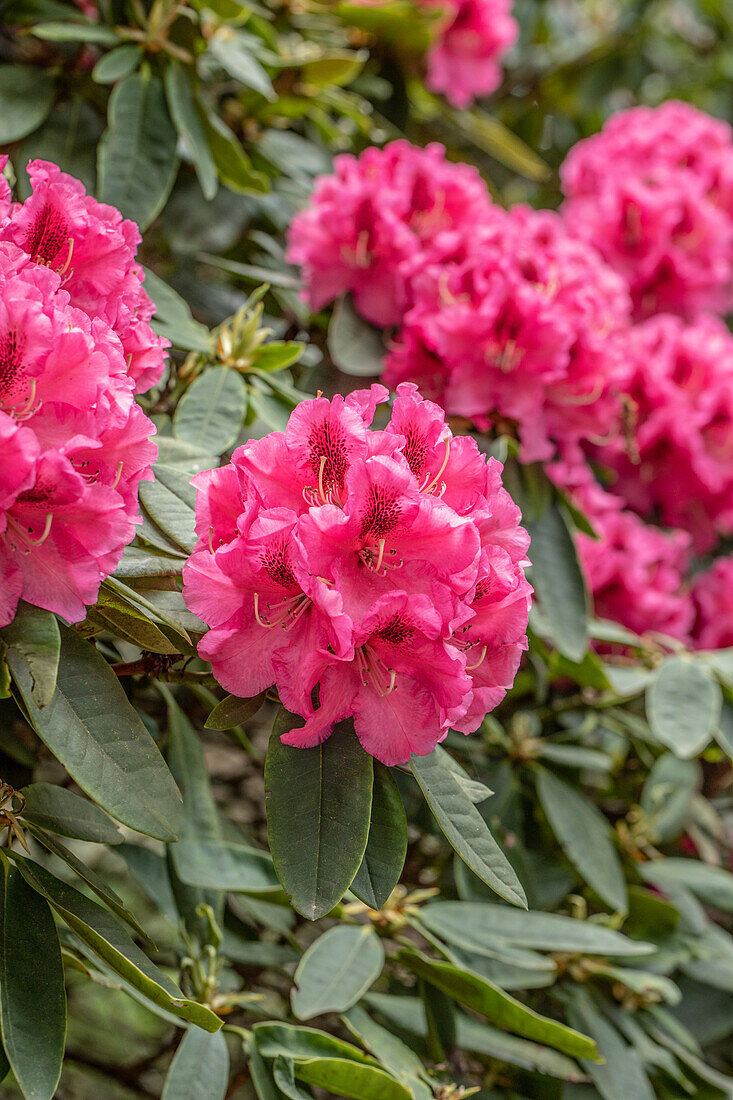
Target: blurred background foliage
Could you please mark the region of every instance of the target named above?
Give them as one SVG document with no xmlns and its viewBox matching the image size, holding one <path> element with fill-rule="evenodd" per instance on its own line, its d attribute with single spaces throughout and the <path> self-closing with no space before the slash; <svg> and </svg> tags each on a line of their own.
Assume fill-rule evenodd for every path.
<svg viewBox="0 0 733 1100">
<path fill-rule="evenodd" d="M 334 156 L 405 134 L 413 142 L 443 141 L 454 159 L 477 163 L 497 200 L 554 207 L 559 201 L 557 170 L 568 149 L 618 109 L 677 96 L 732 121 L 733 2 L 723 0 L 515 0 L 521 35 L 496 95 L 469 110 L 456 110 L 424 88 L 421 61 L 431 22 L 407 0 L 362 9 L 348 3 L 109 0 L 79 5 L 52 0 L 0 0 L 0 139 L 24 196 L 28 159 L 50 158 L 139 223 L 158 329 L 173 341 L 172 368 L 161 386 L 143 399 L 159 429 L 158 482 L 143 488 L 144 527 L 83 628 L 116 672 L 184 791 L 187 832 L 177 845 L 152 844 L 102 818 L 86 821 L 48 789 L 79 792 L 9 699 L 0 700 L 1 777 L 18 790 L 35 785 L 19 820 L 38 859 L 88 893 L 114 889 L 121 909 L 156 942 L 150 958 L 193 999 L 211 1004 L 227 1022 L 227 1039 L 188 1029 L 109 956 L 106 961 L 68 931 L 61 936 L 71 1018 L 60 1100 L 162 1096 L 165 1100 L 350 1096 L 372 1100 L 480 1097 L 625 1100 L 733 1096 L 733 877 L 729 872 L 733 821 L 733 661 L 729 652 L 682 661 L 665 639 L 642 640 L 588 618 L 563 508 L 551 509 L 555 555 L 541 583 L 529 658 L 507 700 L 475 737 L 448 739 L 453 804 L 426 804 L 412 775 L 397 772 L 398 800 L 383 778 L 385 835 L 409 842 L 400 884 L 388 898 L 399 850 L 370 896 L 364 885 L 316 925 L 300 919 L 288 905 L 267 853 L 263 767 L 275 703 L 224 700 L 192 647 L 202 626 L 183 608 L 177 577 L 193 536 L 191 473 L 210 467 L 242 440 L 279 427 L 304 393 L 350 389 L 375 372 L 382 341 L 347 312 L 311 317 L 284 257 L 284 230 Z M 438 827 L 457 809 L 488 824 L 527 893 L 532 916 L 506 907 L 459 857 Z M 538 478 L 515 469 L 512 490 L 530 515 Z M 326 982 L 308 947 L 327 934 L 331 972 Z"/>
</svg>

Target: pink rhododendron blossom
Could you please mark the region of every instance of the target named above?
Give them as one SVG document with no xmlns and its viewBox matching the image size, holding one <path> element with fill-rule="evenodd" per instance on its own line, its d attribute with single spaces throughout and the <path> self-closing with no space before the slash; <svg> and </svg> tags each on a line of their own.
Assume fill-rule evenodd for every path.
<svg viewBox="0 0 733 1100">
<path fill-rule="evenodd" d="M 425 4 L 443 9 L 443 15 L 437 24 L 435 40 L 427 55 L 427 86 L 433 91 L 441 93 L 456 107 L 467 107 L 475 98 L 487 95 L 499 86 L 502 76 L 500 61 L 517 40 L 519 27 L 511 14 L 512 0 L 420 0 Z"/>
<path fill-rule="evenodd" d="M 77 621 L 85 617 L 87 605 L 95 602 L 101 580 L 114 570 L 127 543 L 132 539 L 138 512 L 137 488 L 141 479 L 148 478 L 157 451 L 151 440 L 155 428 L 134 401 L 133 386 L 120 339 L 106 322 L 73 306 L 60 274 L 34 260 L 14 244 L 0 241 L 0 514 L 0 626 L 12 620 L 19 598 Z"/>
<path fill-rule="evenodd" d="M 698 550 L 708 550 L 720 536 L 733 533 L 733 338 L 723 323 L 712 317 L 702 317 L 689 326 L 677 317 L 661 315 L 633 328 L 627 341 L 626 413 L 602 446 L 594 449 L 594 457 L 614 474 L 609 488 L 641 515 L 690 532 Z"/>
<path fill-rule="evenodd" d="M 692 591 L 696 612 L 696 616 L 693 635 L 696 648 L 711 650 L 733 647 L 733 557 L 728 556 L 717 559 L 710 568 L 694 578 Z"/>
<path fill-rule="evenodd" d="M 667 531 L 646 523 L 634 513 L 625 509 L 621 500 L 603 489 L 595 479 L 591 470 L 576 451 L 571 457 L 553 464 L 548 471 L 553 479 L 590 520 L 598 539 L 580 532 L 576 536 L 576 543 L 597 616 L 617 622 L 638 634 L 653 632 L 664 634 L 687 641 L 695 612 L 685 579 L 690 557 L 690 537 L 683 531 Z"/>
<path fill-rule="evenodd" d="M 44 266 L 59 274 L 72 306 L 82 310 L 92 319 L 101 317 L 119 338 L 137 392 L 144 392 L 159 381 L 163 371 L 168 341 L 156 336 L 149 324 L 155 309 L 143 287 L 144 273 L 134 259 L 141 235 L 133 222 L 123 219 L 117 210 L 88 196 L 80 182 L 60 171 L 56 165 L 42 161 L 33 161 L 27 166 L 33 194 L 23 203 L 16 203 L 3 215 L 3 195 L 0 190 L 0 241 L 11 242 L 26 253 L 34 263 Z"/>
<path fill-rule="evenodd" d="M 435 143 L 421 149 L 401 139 L 381 148 L 371 147 L 358 157 L 343 154 L 334 160 L 334 174 L 318 178 L 309 206 L 294 217 L 289 233 L 288 260 L 302 267 L 307 299 L 314 310 L 351 291 L 356 309 L 368 320 L 380 326 L 398 325 L 410 303 L 409 288 L 402 270 L 406 259 L 418 265 L 426 261 L 436 240 L 451 236 L 456 231 L 471 231 L 492 206 L 486 188 L 475 168 L 446 161 L 443 147 Z"/>
<path fill-rule="evenodd" d="M 475 729 L 511 686 L 523 651 L 531 589 L 524 575 L 529 538 L 520 525 L 520 514 L 501 484 L 501 466 L 485 459 L 470 438 L 453 438 L 441 409 L 420 397 L 414 385 L 400 385 L 388 426 L 380 431 L 369 428 L 377 405 L 388 397 L 382 385 L 330 401 L 320 397 L 297 406 L 285 430 L 245 444 L 235 452 L 229 467 L 196 476 L 198 546 L 184 568 L 184 595 L 188 606 L 211 627 L 198 649 L 226 690 L 247 697 L 275 685 L 285 706 L 305 720 L 282 739 L 305 748 L 326 740 L 338 720 L 351 716 L 364 749 L 388 765 L 405 762 L 412 753 L 428 754 L 451 727 L 467 733 Z"/>
<path fill-rule="evenodd" d="M 728 311 L 733 301 L 733 144 L 730 126 L 684 103 L 671 100 L 656 108 L 639 107 L 613 115 L 600 133 L 578 143 L 566 158 L 561 174 L 566 201 L 562 212 L 571 231 L 594 245 L 606 259 L 629 283 L 637 316 L 643 318 L 660 311 L 691 315 L 699 310 Z"/>
<path fill-rule="evenodd" d="M 470 418 L 481 425 L 512 422 L 516 427 L 526 462 L 552 457 L 556 447 L 582 438 L 603 437 L 616 416 L 619 386 L 624 376 L 623 351 L 616 338 L 629 323 L 630 305 L 623 282 L 588 245 L 570 238 L 557 214 L 516 207 L 507 213 L 496 208 L 472 233 L 437 241 L 427 262 L 417 260 L 404 267 L 410 279 L 413 304 L 388 358 L 384 378 L 392 386 L 403 380 L 413 380 L 451 414 Z"/>
</svg>

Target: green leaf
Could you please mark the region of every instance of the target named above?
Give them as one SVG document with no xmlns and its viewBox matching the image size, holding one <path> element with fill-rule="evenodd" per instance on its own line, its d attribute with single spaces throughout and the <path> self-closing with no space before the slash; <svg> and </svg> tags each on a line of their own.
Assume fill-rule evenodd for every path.
<svg viewBox="0 0 733 1100">
<path fill-rule="evenodd" d="M 40 711 L 33 700 L 31 675 L 21 663 L 14 659 L 11 668 L 30 719 L 39 736 L 85 792 L 115 818 L 134 829 L 165 841 L 175 840 L 180 826 L 181 802 L 177 788 L 154 742 L 108 664 L 95 648 L 72 629 L 61 626 L 61 658 L 56 692 L 49 705 Z"/>
<path fill-rule="evenodd" d="M 380 332 L 364 321 L 356 311 L 349 295 L 337 300 L 329 326 L 327 339 L 329 353 L 333 362 L 343 373 L 355 377 L 372 377 L 382 374 L 385 349 Z"/>
<path fill-rule="evenodd" d="M 707 865 L 698 860 L 674 857 L 637 864 L 637 869 L 643 879 L 659 887 L 665 892 L 679 886 L 687 888 L 706 905 L 728 912 L 733 912 L 733 874 L 724 868 Z"/>
<path fill-rule="evenodd" d="M 610 827 L 605 817 L 595 804 L 573 787 L 556 777 L 553 773 L 542 768 L 537 770 L 537 792 L 541 805 L 564 852 L 581 876 L 610 907 L 617 911 L 626 912 L 628 908 L 628 898 L 623 870 L 618 856 L 610 838 Z"/>
<path fill-rule="evenodd" d="M 362 1007 L 357 1005 L 351 1008 L 343 1017 L 346 1026 L 359 1040 L 391 1073 L 411 1090 L 414 1100 L 432 1100 L 432 1091 L 422 1080 L 426 1072 L 417 1054 L 398 1037 L 374 1021 Z"/>
<path fill-rule="evenodd" d="M 156 76 L 135 73 L 116 85 L 110 97 L 107 128 L 98 147 L 99 199 L 114 206 L 144 229 L 153 221 L 163 208 L 173 186 L 178 166 L 176 133 L 168 113 L 163 85 Z"/>
<path fill-rule="evenodd" d="M 3 1047 L 25 1100 L 52 1100 L 61 1074 L 66 1032 L 66 1004 L 63 969 L 60 946 L 52 914 L 47 902 L 27 884 L 21 874 L 3 858 L 3 878 L 0 899 L 0 987 L 3 993 L 0 1003 Z"/>
<path fill-rule="evenodd" d="M 218 171 L 220 180 L 230 189 L 239 193 L 267 193 L 270 188 L 269 180 L 265 174 L 254 169 L 250 160 L 236 136 L 217 115 L 198 101 L 209 147 Z"/>
<path fill-rule="evenodd" d="M 279 1056 L 292 1060 L 305 1060 L 322 1057 L 334 1057 L 351 1061 L 368 1063 L 372 1060 L 358 1048 L 328 1033 L 316 1029 L 283 1023 L 274 1023 L 269 1022 L 255 1024 L 253 1030 L 256 1044 L 263 1057 L 270 1059 Z"/>
<path fill-rule="evenodd" d="M 528 574 L 547 621 L 552 641 L 564 656 L 575 662 L 581 662 L 588 645 L 587 594 L 575 546 L 564 515 L 556 502 L 537 518 L 524 520 L 531 537 L 529 556 L 532 566 Z"/>
<path fill-rule="evenodd" d="M 616 1030 L 596 1008 L 587 992 L 576 987 L 573 991 L 570 1012 L 570 1017 L 577 1027 L 581 1027 L 593 1036 L 604 1061 L 600 1063 L 585 1060 L 585 1066 L 601 1096 L 606 1100 L 654 1100 L 655 1093 L 644 1070 L 639 1054 L 634 1048 L 626 1044 Z"/>
<path fill-rule="evenodd" d="M 371 816 L 367 845 L 362 862 L 351 885 L 352 892 L 362 901 L 373 909 L 380 909 L 386 902 L 399 880 L 404 865 L 407 848 L 407 820 L 400 793 L 389 769 L 375 761 Z"/>
<path fill-rule="evenodd" d="M 173 542 L 188 554 L 192 552 L 196 544 L 195 525 L 195 513 L 196 491 L 189 478 L 173 467 L 157 464 L 153 468 L 156 479 L 152 482 L 142 482 L 140 486 L 140 499 L 143 507 L 151 519 Z"/>
<path fill-rule="evenodd" d="M 435 933 L 460 947 L 482 954 L 491 950 L 498 939 L 513 945 L 541 951 L 613 956 L 649 955 L 654 949 L 652 945 L 635 941 L 616 931 L 593 921 L 576 919 L 560 915 L 540 912 L 518 912 L 498 905 L 478 902 L 435 901 L 421 908 L 419 920 Z"/>
<path fill-rule="evenodd" d="M 455 851 L 477 876 L 508 902 L 526 908 L 527 904 L 525 893 L 515 871 L 492 836 L 486 823 L 451 769 L 436 751 L 427 756 L 411 758 L 411 768 L 434 815 L 438 824 Z"/>
<path fill-rule="evenodd" d="M 46 899 L 80 939 L 118 974 L 154 1004 L 181 1019 L 211 1032 L 219 1030 L 222 1021 L 205 1005 L 186 999 L 176 985 L 154 965 L 133 941 L 122 923 L 111 913 L 67 884 L 62 882 L 38 864 L 11 852 L 10 856 L 29 885 Z"/>
<path fill-rule="evenodd" d="M 255 697 L 247 699 L 228 694 L 210 713 L 205 723 L 206 728 L 218 730 L 227 730 L 247 722 L 260 710 L 266 699 L 266 692 Z"/>
<path fill-rule="evenodd" d="M 268 74 L 249 48 L 249 35 L 242 34 L 229 27 L 222 27 L 208 40 L 208 52 L 226 72 L 248 88 L 257 92 L 270 101 L 275 101 L 277 97 Z"/>
<path fill-rule="evenodd" d="M 292 1100 L 312 1100 L 312 1093 L 304 1090 L 296 1083 L 294 1063 L 279 1055 L 274 1061 L 272 1068 L 274 1083 L 283 1095 Z"/>
<path fill-rule="evenodd" d="M 114 83 L 127 77 L 136 70 L 143 56 L 143 51 L 141 47 L 134 44 L 124 44 L 113 49 L 101 57 L 92 70 L 92 78 L 96 83 L 104 85 Z"/>
<path fill-rule="evenodd" d="M 226 1041 L 221 1031 L 211 1034 L 192 1026 L 185 1033 L 172 1061 L 165 1079 L 161 1100 L 224 1100 L 229 1080 L 229 1056 Z"/>
<path fill-rule="evenodd" d="M 385 963 L 384 947 L 371 926 L 342 925 L 330 929 L 312 943 L 301 958 L 294 976 L 295 988 L 291 994 L 292 1011 L 300 1019 L 309 1019 L 327 1012 L 341 1012 L 353 1007 L 379 976 Z"/>
<path fill-rule="evenodd" d="M 708 744 L 719 722 L 722 704 L 722 695 L 720 687 L 703 665 L 688 658 L 670 657 L 662 663 L 646 693 L 647 716 L 653 734 L 677 755 L 684 758 L 694 757 Z"/>
<path fill-rule="evenodd" d="M 650 838 L 655 843 L 673 840 L 681 833 L 691 813 L 695 793 L 702 783 L 701 767 L 697 761 L 683 760 L 670 751 L 655 761 L 642 791 L 640 805 L 650 820 Z"/>
<path fill-rule="evenodd" d="M 377 1067 L 334 1058 L 325 1058 L 295 1063 L 295 1073 L 297 1078 L 323 1089 L 345 1100 L 412 1100 L 411 1092 L 402 1084 Z"/>
<path fill-rule="evenodd" d="M 0 631 L 0 651 L 3 644 L 12 652 L 12 659 L 20 659 L 29 671 L 32 681 L 31 696 L 39 709 L 47 706 L 53 696 L 56 684 L 61 644 L 58 623 L 53 613 L 20 601 L 14 620 Z"/>
<path fill-rule="evenodd" d="M 49 41 L 79 43 L 84 42 L 114 46 L 120 42 L 120 37 L 113 28 L 100 24 L 75 22 L 54 22 L 38 23 L 33 26 L 32 31 L 33 36 Z"/>
<path fill-rule="evenodd" d="M 350 83 L 359 74 L 369 56 L 368 50 L 361 50 L 357 52 L 343 50 L 332 52 L 326 55 L 304 63 L 301 69 L 303 82 L 320 87 L 342 87 Z"/>
<path fill-rule="evenodd" d="M 554 1020 L 542 1016 L 507 994 L 488 980 L 469 971 L 461 970 L 449 963 L 429 959 L 415 950 L 400 950 L 398 957 L 410 970 L 449 996 L 477 1012 L 499 1026 L 526 1038 L 545 1044 L 573 1057 L 597 1058 L 595 1046 L 591 1039 Z"/>
<path fill-rule="evenodd" d="M 479 147 L 501 163 L 529 179 L 538 181 L 547 180 L 551 173 L 549 166 L 525 143 L 497 119 L 481 109 L 477 108 L 471 111 L 446 109 L 445 113 L 456 123 L 459 129 Z"/>
<path fill-rule="evenodd" d="M 265 768 L 266 805 L 269 841 L 276 872 L 297 911 L 312 921 L 328 913 L 341 899 L 351 884 L 363 858 L 369 833 L 373 779 L 372 758 L 363 751 L 349 722 L 339 723 L 330 737 L 318 747 L 303 749 L 282 744 L 280 735 L 301 724 L 303 720 L 282 709 L 278 714 L 270 739 Z"/>
<path fill-rule="evenodd" d="M 458 1013 L 456 1031 L 458 1048 L 480 1054 L 524 1069 L 571 1082 L 583 1080 L 583 1073 L 574 1061 L 555 1050 L 501 1031 L 480 1021 Z"/>
<path fill-rule="evenodd" d="M 55 91 L 55 80 L 48 72 L 37 66 L 0 64 L 0 145 L 4 145 L 22 138 L 36 130 L 45 121 L 53 106 Z"/>
<path fill-rule="evenodd" d="M 144 288 L 154 303 L 156 310 L 154 320 L 154 326 L 157 333 L 170 339 L 173 346 L 185 350 L 193 350 L 205 353 L 211 351 L 211 336 L 206 326 L 194 320 L 189 307 L 185 300 L 169 285 L 148 269 L 145 269 Z"/>
<path fill-rule="evenodd" d="M 218 179 L 216 167 L 197 108 L 191 81 L 187 72 L 177 60 L 173 59 L 168 62 L 165 77 L 165 87 L 169 111 L 177 130 L 191 157 L 204 197 L 210 201 L 215 197 L 218 189 Z"/>
<path fill-rule="evenodd" d="M 21 815 L 24 820 L 65 837 L 97 843 L 117 845 L 123 841 L 122 835 L 112 820 L 94 803 L 61 786 L 40 782 L 21 789 L 21 793 L 26 801 Z"/>
<path fill-rule="evenodd" d="M 247 390 L 241 375 L 230 368 L 221 366 L 205 370 L 188 388 L 179 402 L 173 417 L 173 432 L 177 438 L 210 453 L 220 455 L 230 448 L 239 436 L 247 406 Z"/>
</svg>

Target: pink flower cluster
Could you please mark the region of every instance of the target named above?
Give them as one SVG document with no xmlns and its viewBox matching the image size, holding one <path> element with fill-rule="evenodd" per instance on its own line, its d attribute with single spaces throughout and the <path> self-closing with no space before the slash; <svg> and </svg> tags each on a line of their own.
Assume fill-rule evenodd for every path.
<svg viewBox="0 0 733 1100">
<path fill-rule="evenodd" d="M 499 86 L 502 78 L 501 59 L 516 42 L 518 35 L 518 24 L 511 14 L 512 0 L 444 0 L 420 0 L 425 6 L 440 7 L 443 13 L 438 23 L 435 41 L 428 51 L 426 84 L 432 91 L 442 93 L 455 107 L 466 108 L 476 98 L 490 94 Z"/>
<path fill-rule="evenodd" d="M 413 304 L 387 360 L 384 381 L 390 385 L 412 378 L 450 413 L 486 426 L 499 423 L 517 430 L 526 462 L 551 458 L 557 445 L 605 434 L 617 411 L 619 387 L 624 373 L 622 346 L 614 337 L 628 325 L 630 308 L 624 284 L 588 246 L 569 237 L 557 215 L 520 206 L 506 212 L 494 207 L 489 218 L 455 241 L 430 263 L 415 262 L 410 269 Z"/>
<path fill-rule="evenodd" d="M 384 327 L 398 325 L 412 301 L 405 265 L 417 266 L 428 261 L 437 246 L 485 219 L 492 203 L 476 168 L 446 162 L 443 147 L 435 143 L 420 149 L 401 139 L 382 148 L 370 147 L 359 157 L 340 155 L 334 161 L 334 174 L 318 178 L 309 206 L 294 217 L 289 232 L 288 261 L 302 266 L 307 299 L 314 310 L 350 291 L 357 309 L 371 323 Z"/>
<path fill-rule="evenodd" d="M 699 574 L 693 579 L 692 592 L 696 616 L 694 631 L 695 642 L 698 648 L 708 650 L 733 647 L 733 559 L 730 555 L 716 560 L 708 570 Z"/>
<path fill-rule="evenodd" d="M 353 715 L 356 732 L 365 750 L 390 766 L 430 752 L 450 727 L 466 733 L 474 731 L 511 685 L 523 650 L 531 589 L 523 574 L 529 540 L 517 509 L 501 485 L 501 465 L 484 459 L 472 439 L 451 436 L 442 411 L 407 384 L 400 387 L 385 430 L 369 429 L 377 405 L 389 396 L 381 385 L 330 400 L 321 397 L 301 403 L 291 415 L 286 431 L 244 444 L 225 467 L 196 476 L 198 546 L 184 569 L 184 596 L 189 607 L 211 627 L 198 648 L 223 686 L 239 696 L 252 696 L 275 684 L 284 705 L 305 722 L 282 738 L 289 744 L 308 747 L 326 740 L 336 722 Z"/>
<path fill-rule="evenodd" d="M 137 230 L 115 211 L 88 198 L 79 184 L 52 165 L 35 161 L 28 169 L 35 190 L 25 204 L 12 204 L 5 180 L 0 185 L 0 626 L 12 620 L 20 598 L 77 622 L 86 615 L 86 606 L 95 602 L 101 580 L 112 572 L 132 537 L 138 512 L 138 487 L 155 458 L 154 427 L 136 403 L 133 392 L 161 374 L 164 349 L 143 319 L 150 310 L 134 260 Z"/>
<path fill-rule="evenodd" d="M 600 133 L 578 143 L 568 154 L 561 173 L 565 197 L 563 215 L 570 231 L 594 245 L 609 264 L 628 280 L 637 316 L 643 318 L 660 311 L 690 316 L 702 308 L 725 313 L 733 303 L 733 144 L 730 126 L 687 104 L 671 100 L 657 108 L 639 107 L 612 116 Z"/>
</svg>

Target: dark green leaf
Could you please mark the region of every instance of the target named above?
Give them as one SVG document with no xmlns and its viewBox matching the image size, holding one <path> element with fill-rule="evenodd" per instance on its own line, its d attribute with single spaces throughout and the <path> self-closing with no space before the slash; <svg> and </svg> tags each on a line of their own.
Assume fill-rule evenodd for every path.
<svg viewBox="0 0 733 1100">
<path fill-rule="evenodd" d="M 359 1040 L 382 1064 L 388 1070 L 411 1090 L 414 1100 L 432 1100 L 432 1091 L 421 1079 L 427 1076 L 419 1057 L 398 1037 L 374 1021 L 362 1007 L 358 1005 L 351 1008 L 343 1017 L 347 1027 Z"/>
<path fill-rule="evenodd" d="M 14 620 L 0 631 L 0 651 L 4 644 L 12 653 L 12 659 L 20 659 L 28 670 L 32 680 L 31 694 L 34 702 L 40 709 L 48 705 L 55 691 L 61 644 L 58 623 L 55 616 L 50 612 L 20 601 Z"/>
<path fill-rule="evenodd" d="M 529 555 L 532 565 L 529 575 L 546 618 L 553 642 L 566 657 L 575 662 L 581 661 L 587 649 L 588 635 L 586 590 L 575 547 L 565 518 L 558 504 L 554 503 L 533 521 L 526 520 L 525 524 L 531 536 Z"/>
<path fill-rule="evenodd" d="M 340 1012 L 352 1008 L 380 975 L 385 961 L 384 947 L 371 926 L 356 926 L 344 925 L 331 928 L 312 943 L 303 956 L 294 975 L 295 989 L 290 993 L 293 1010 L 298 1019 L 309 1019 L 327 1012 Z"/>
<path fill-rule="evenodd" d="M 2 1040 L 6 1055 L 25 1100 L 50 1100 L 55 1094 L 61 1071 L 66 1033 L 66 1003 L 60 945 L 52 914 L 47 901 L 28 885 L 20 873 L 3 859 L 0 905 L 0 971 Z"/>
<path fill-rule="evenodd" d="M 0 64 L 0 146 L 17 140 L 31 133 L 41 125 L 49 114 L 54 101 L 55 81 L 50 74 L 37 66 Z"/>
<path fill-rule="evenodd" d="M 190 478 L 174 468 L 158 464 L 154 468 L 155 480 L 151 482 L 143 482 L 140 486 L 140 497 L 143 507 L 153 521 L 174 543 L 187 553 L 192 553 L 197 540 L 194 529 L 196 490 L 190 483 Z"/>
<path fill-rule="evenodd" d="M 638 864 L 637 869 L 645 881 L 651 882 L 665 891 L 678 886 L 685 887 L 707 905 L 728 912 L 733 912 L 733 874 L 724 868 L 707 865 L 698 860 L 681 858 L 666 858 Z"/>
<path fill-rule="evenodd" d="M 283 1023 L 268 1023 L 254 1024 L 253 1032 L 258 1049 L 264 1057 L 269 1059 L 281 1056 L 291 1060 L 305 1060 L 321 1057 L 334 1057 L 351 1061 L 368 1063 L 372 1060 L 358 1048 L 330 1034 L 316 1029 Z"/>
<path fill-rule="evenodd" d="M 135 73 L 116 85 L 110 97 L 107 129 L 100 143 L 98 153 L 99 199 L 114 206 L 144 229 L 152 222 L 162 209 L 173 186 L 178 166 L 176 133 L 168 113 L 163 85 L 156 76 Z"/>
<path fill-rule="evenodd" d="M 186 1031 L 173 1059 L 165 1079 L 161 1100 L 223 1100 L 227 1090 L 229 1075 L 229 1056 L 225 1039 L 221 1031 L 212 1034 L 192 1026 Z"/>
<path fill-rule="evenodd" d="M 232 695 L 228 695 L 212 710 L 207 719 L 205 725 L 208 729 L 227 730 L 250 720 L 260 709 L 265 702 L 266 696 L 264 692 L 259 695 L 249 699 L 245 699 Z"/>
<path fill-rule="evenodd" d="M 103 844 L 118 844 L 124 839 L 113 821 L 94 803 L 61 786 L 42 782 L 32 784 L 21 791 L 26 801 L 21 816 L 27 821 L 65 837 Z"/>
<path fill-rule="evenodd" d="M 146 269 L 144 287 L 155 305 L 154 327 L 158 333 L 170 339 L 174 347 L 204 352 L 210 351 L 211 339 L 208 328 L 194 319 L 186 302 L 175 290 L 151 271 Z M 160 441 L 167 444 L 167 440 Z"/>
<path fill-rule="evenodd" d="M 375 761 L 371 817 L 368 841 L 362 862 L 352 883 L 351 890 L 362 901 L 374 909 L 380 909 L 386 902 L 399 880 L 404 864 L 407 847 L 407 820 L 400 793 L 389 769 Z"/>
<path fill-rule="evenodd" d="M 244 382 L 240 374 L 228 367 L 215 367 L 204 371 L 188 388 L 179 402 L 173 417 L 173 431 L 177 438 L 206 452 L 221 455 L 235 442 L 241 429 L 247 405 L 247 394 Z"/>
<path fill-rule="evenodd" d="M 286 1059 L 282 1056 L 278 1056 L 274 1061 L 272 1069 L 274 1082 L 282 1093 L 291 1100 L 312 1100 L 312 1093 L 304 1090 L 296 1082 L 293 1062 Z"/>
<path fill-rule="evenodd" d="M 513 904 L 527 908 L 526 896 L 516 873 L 490 832 L 484 820 L 449 767 L 436 751 L 426 757 L 411 757 L 412 770 L 441 829 L 456 852 L 473 871 L 499 895 Z"/>
<path fill-rule="evenodd" d="M 351 298 L 347 296 L 338 300 L 334 309 L 328 332 L 328 349 L 333 362 L 343 373 L 356 377 L 373 377 L 382 373 L 385 350 L 381 334 L 358 315 L 352 303 Z"/>
<path fill-rule="evenodd" d="M 719 722 L 722 703 L 722 694 L 719 686 L 705 667 L 689 658 L 670 657 L 661 664 L 652 683 L 646 693 L 647 716 L 653 734 L 680 757 L 690 758 L 696 755 L 708 744 Z"/>
<path fill-rule="evenodd" d="M 211 201 L 217 193 L 218 185 L 217 170 L 197 108 L 191 81 L 184 67 L 177 60 L 171 59 L 166 69 L 165 86 L 169 111 L 179 135 L 182 139 L 191 157 L 204 197 Z"/>
<path fill-rule="evenodd" d="M 545 769 L 539 769 L 537 773 L 537 792 L 552 829 L 571 863 L 575 866 L 583 878 L 613 910 L 625 912 L 629 908 L 625 880 L 619 858 L 610 838 L 610 826 L 601 811 L 589 799 Z"/>
<path fill-rule="evenodd" d="M 333 1058 L 324 1058 L 295 1063 L 295 1073 L 299 1079 L 323 1089 L 345 1100 L 412 1100 L 411 1094 L 407 1087 L 395 1080 L 382 1070 L 374 1066 Z"/>
<path fill-rule="evenodd" d="M 41 738 L 83 790 L 116 819 L 136 830 L 166 841 L 174 840 L 180 827 L 181 803 L 177 788 L 156 746 L 108 664 L 90 643 L 84 641 L 76 631 L 61 626 L 61 659 L 56 691 L 50 704 L 41 711 L 33 701 L 31 676 L 17 660 L 10 666 L 33 725 Z"/>
<path fill-rule="evenodd" d="M 341 899 L 351 884 L 363 858 L 369 831 L 373 779 L 372 758 L 363 751 L 349 722 L 341 722 L 324 744 L 303 750 L 283 744 L 280 735 L 301 724 L 302 720 L 282 709 L 279 713 L 270 739 L 265 769 L 266 801 L 269 841 L 276 871 L 297 912 L 313 920 L 328 913 Z"/>
<path fill-rule="evenodd" d="M 220 179 L 231 190 L 241 193 L 255 192 L 263 194 L 269 192 L 269 181 L 263 173 L 254 169 L 250 160 L 236 136 L 215 113 L 201 106 L 203 123 L 211 153 L 214 159 Z"/>
<path fill-rule="evenodd" d="M 116 47 L 102 56 L 92 69 L 92 79 L 99 84 L 112 84 L 128 76 L 136 70 L 143 56 L 143 51 L 141 47 L 134 44 L 127 44 Z"/>
<path fill-rule="evenodd" d="M 571 1018 L 575 1024 L 591 1034 L 597 1043 L 599 1052 L 604 1059 L 603 1063 L 588 1061 L 584 1063 L 600 1095 L 606 1100 L 654 1100 L 655 1095 L 636 1050 L 625 1043 L 619 1034 L 606 1018 L 599 1013 L 589 995 L 583 990 L 575 988 L 571 1005 Z"/>
<path fill-rule="evenodd" d="M 120 37 L 111 27 L 93 23 L 71 22 L 47 22 L 34 25 L 32 32 L 34 36 L 48 41 L 77 43 L 88 42 L 97 44 L 114 46 L 120 42 Z"/>
</svg>

